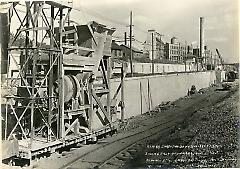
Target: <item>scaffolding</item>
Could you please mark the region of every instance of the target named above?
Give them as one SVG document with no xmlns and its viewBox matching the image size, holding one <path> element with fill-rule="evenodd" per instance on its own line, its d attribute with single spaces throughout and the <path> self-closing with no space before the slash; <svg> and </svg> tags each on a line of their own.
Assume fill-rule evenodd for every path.
<svg viewBox="0 0 240 169">
<path fill-rule="evenodd" d="M 12 59 L 18 68 L 16 78 L 11 77 L 7 77 L 7 83 L 10 93 L 6 95 L 5 112 L 2 116 L 4 118 L 3 131 L 3 139 L 8 140 L 17 139 L 19 143 L 19 157 L 24 158 L 31 159 L 39 154 L 46 152 L 52 152 L 60 148 L 88 140 L 94 140 L 99 136 L 116 131 L 117 125 L 117 121 L 111 120 L 117 103 L 113 104 L 114 100 L 120 89 L 123 82 L 119 85 L 119 89 L 115 94 L 113 99 L 111 99 L 110 89 L 111 89 L 110 81 L 111 71 L 110 67 L 111 45 L 111 39 L 115 29 L 108 28 L 104 25 L 95 22 L 91 22 L 85 25 L 76 25 L 68 20 L 72 9 L 70 6 L 51 1 L 27 1 L 23 3 L 17 2 L 13 2 L 9 8 L 8 13 L 10 22 L 14 15 L 19 21 L 19 27 L 10 27 L 16 31 L 8 46 L 8 59 Z M 14 44 L 20 35 L 25 36 L 24 45 L 15 47 Z M 17 51 L 20 53 L 20 64 L 13 53 Z M 18 5 L 26 10 L 19 13 Z M 96 121 L 100 121 L 100 127 L 95 125 Z"/>
</svg>

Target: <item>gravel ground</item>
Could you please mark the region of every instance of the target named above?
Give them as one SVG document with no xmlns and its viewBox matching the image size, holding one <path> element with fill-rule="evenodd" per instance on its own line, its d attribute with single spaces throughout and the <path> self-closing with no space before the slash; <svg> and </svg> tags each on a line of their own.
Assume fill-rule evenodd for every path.
<svg viewBox="0 0 240 169">
<path fill-rule="evenodd" d="M 230 92 L 226 91 L 207 89 L 200 91 L 203 92 L 215 92 L 203 104 L 201 109 L 197 109 L 187 121 L 177 126 L 175 131 L 163 138 L 159 138 L 149 141 L 141 151 L 133 155 L 134 159 L 127 163 L 124 168 L 164 168 L 168 167 L 181 168 L 231 168 L 240 167 L 239 160 L 240 162 L 239 153 L 239 135 L 240 127 L 238 106 L 239 98 L 239 90 L 236 86 Z M 212 103 L 213 98 L 218 96 L 222 92 L 226 92 L 226 98 L 222 98 L 220 102 Z M 178 107 L 180 101 L 179 100 L 175 103 L 169 104 L 171 109 L 171 107 Z M 199 96 L 199 94 L 196 96 L 192 96 L 186 99 L 190 100 Z M 137 123 L 136 119 L 134 119 L 133 124 Z"/>
</svg>

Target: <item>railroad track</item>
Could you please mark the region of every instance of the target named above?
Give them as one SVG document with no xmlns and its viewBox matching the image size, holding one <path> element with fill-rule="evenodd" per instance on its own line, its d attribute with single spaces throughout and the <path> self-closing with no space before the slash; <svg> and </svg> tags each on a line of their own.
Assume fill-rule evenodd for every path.
<svg viewBox="0 0 240 169">
<path fill-rule="evenodd" d="M 172 119 L 158 124 L 154 123 L 151 127 L 147 127 L 144 129 L 135 133 L 133 133 L 121 138 L 119 138 L 111 142 L 104 143 L 103 145 L 96 148 L 78 157 L 61 167 L 61 169 L 94 168 L 117 168 L 121 167 L 121 165 L 125 164 L 126 160 L 131 159 L 131 153 L 138 151 L 138 147 L 144 146 L 144 140 L 148 140 L 157 135 L 160 136 L 170 131 L 175 129 L 177 125 L 186 121 L 192 116 L 195 110 L 201 108 L 201 102 L 206 102 L 206 98 L 210 95 L 207 95 L 198 101 L 200 101 L 200 106 L 198 106 L 193 109 L 190 108 L 191 106 L 185 109 L 184 109 L 186 114 L 180 114 L 184 116 L 180 120 L 179 117 L 171 117 Z M 233 93 L 231 91 L 224 94 L 219 98 L 213 101 L 215 104 L 219 102 L 224 98 L 228 97 Z M 195 136 L 186 143 L 191 145 L 191 142 Z M 103 154 L 104 150 L 114 150 L 114 152 L 109 151 L 104 153 Z M 188 109 L 191 109 L 191 111 L 187 113 Z M 169 117 L 167 116 L 164 118 L 166 119 Z"/>
<path fill-rule="evenodd" d="M 163 133 L 164 130 L 165 132 L 170 130 L 171 129 L 176 126 L 176 125 L 173 119 L 169 121 L 165 122 L 146 129 L 136 133 L 128 135 L 129 136 L 123 137 L 118 139 L 113 141 L 114 142 L 109 142 L 86 153 L 80 156 L 66 164 L 59 169 L 66 169 L 75 168 L 78 166 L 74 167 L 71 166 L 74 166 L 80 161 L 78 160 L 85 161 L 80 159 L 87 156 L 92 156 L 90 155 L 97 152 L 95 151 L 98 151 L 102 149 L 107 148 L 107 146 L 111 146 L 115 144 L 119 144 L 119 142 L 125 143 L 126 142 L 129 140 L 132 140 L 134 136 L 135 137 L 139 137 L 139 136 L 147 134 L 147 136 L 137 140 L 137 143 L 152 136 L 153 135 L 159 132 L 160 131 L 155 129 L 161 126 L 165 126 L 160 129 Z M 98 167 L 99 166 L 100 168 L 104 166 L 108 161 L 116 156 L 123 151 L 132 146 L 133 146 L 133 143 L 130 143 L 130 145 L 126 146 L 117 152 L 113 154 L 109 159 L 109 157 L 104 160 L 104 161 L 100 162 L 94 167 Z M 149 133 L 146 133 L 146 131 L 150 131 L 150 135 Z M 136 138 L 135 139 L 134 144 L 135 146 L 136 142 Z M 81 168 L 80 166 L 77 167 Z M 155 132 L 152 131 L 156 130 L 155 131 Z"/>
<path fill-rule="evenodd" d="M 109 168 L 113 169 L 115 165 L 115 167 L 120 167 L 118 163 L 114 164 L 114 162 L 113 162 L 115 158 L 121 159 L 122 158 L 120 161 L 124 162 L 126 159 L 131 158 L 130 156 L 126 156 L 126 152 L 131 151 L 135 152 L 137 148 L 135 147 L 141 147 L 138 145 L 142 145 L 144 140 L 146 140 L 150 139 L 156 135 L 162 135 L 171 131 L 175 130 L 177 125 L 184 122 L 184 121 L 188 120 L 188 118 L 192 116 L 192 112 L 191 112 L 186 114 L 180 119 L 179 117 L 175 117 L 170 120 L 161 123 L 144 129 L 144 130 L 126 136 L 107 143 L 80 156 L 61 167 L 60 169 L 73 169 L 82 168 L 83 163 L 88 163 L 86 168 L 96 168 L 94 169 L 101 168 Z M 101 160 L 95 161 L 95 158 L 93 158 L 92 157 L 96 154 L 103 149 L 108 149 L 113 150 L 110 148 L 108 147 L 110 147 L 114 148 L 115 152 Z M 116 147 L 114 146 L 121 143 L 125 144 L 120 148 L 120 149 L 116 151 Z M 125 154 L 125 157 L 122 156 L 122 154 Z M 164 118 L 167 120 L 168 116 Z M 88 158 L 92 158 L 90 161 Z"/>
</svg>

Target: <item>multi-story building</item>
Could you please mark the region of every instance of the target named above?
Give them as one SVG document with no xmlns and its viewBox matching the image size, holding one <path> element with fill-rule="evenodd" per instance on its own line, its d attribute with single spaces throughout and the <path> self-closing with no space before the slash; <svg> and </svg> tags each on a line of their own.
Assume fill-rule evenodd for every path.
<svg viewBox="0 0 240 169">
<path fill-rule="evenodd" d="M 171 61 L 180 62 L 181 62 L 185 59 L 184 58 L 189 51 L 190 50 L 187 46 L 186 44 L 183 44 L 176 41 L 177 40 L 174 36 L 172 39 L 171 37 L 171 43 L 166 43 L 165 46 L 165 58 Z"/>
<path fill-rule="evenodd" d="M 145 44 L 144 43 L 144 47 L 146 51 L 146 53 L 148 53 L 150 59 L 152 60 L 156 59 L 160 59 L 164 58 L 164 46 L 165 46 L 164 42 L 163 42 L 161 37 L 163 36 L 154 30 L 148 30 L 147 36 L 147 40 Z"/>
</svg>

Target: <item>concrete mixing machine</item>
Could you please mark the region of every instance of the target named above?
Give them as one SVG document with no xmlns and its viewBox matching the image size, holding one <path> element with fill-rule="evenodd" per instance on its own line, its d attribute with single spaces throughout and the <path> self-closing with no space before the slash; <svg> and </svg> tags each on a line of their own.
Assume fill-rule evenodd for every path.
<svg viewBox="0 0 240 169">
<path fill-rule="evenodd" d="M 3 63 L 9 63 L 9 58 L 12 58 L 17 68 L 17 77 L 12 77 L 8 64 L 1 74 L 7 77 L 5 83 L 9 92 L 3 96 L 6 102 L 2 106 L 2 116 L 3 120 L 2 131 L 3 140 L 9 141 L 14 138 L 18 140 L 19 148 L 19 157 L 30 159 L 37 155 L 46 152 L 51 152 L 66 146 L 75 144 L 84 141 L 95 140 L 99 137 L 115 131 L 117 127 L 116 123 L 112 121 L 113 109 L 111 106 L 110 83 L 110 78 L 111 74 L 110 67 L 111 46 L 112 36 L 115 30 L 93 21 L 85 25 L 77 25 L 69 21 L 69 16 L 72 8 L 66 5 L 51 1 L 27 1 L 21 2 L 5 3 L 7 12 L 2 16 L 6 19 L 7 23 L 1 22 L 3 30 L 4 26 L 9 26 L 9 31 L 14 33 L 10 41 L 1 45 L 1 50 L 4 54 L 2 58 Z M 19 27 L 11 25 L 11 20 L 19 20 Z M 20 36 L 24 38 L 24 42 L 17 46 L 16 43 Z M 26 7 L 26 12 L 23 14 L 18 14 L 18 9 Z M 20 54 L 15 58 L 16 52 Z M 68 26 L 64 25 L 68 22 Z"/>
</svg>

